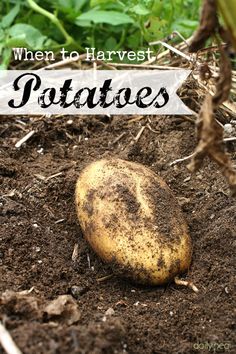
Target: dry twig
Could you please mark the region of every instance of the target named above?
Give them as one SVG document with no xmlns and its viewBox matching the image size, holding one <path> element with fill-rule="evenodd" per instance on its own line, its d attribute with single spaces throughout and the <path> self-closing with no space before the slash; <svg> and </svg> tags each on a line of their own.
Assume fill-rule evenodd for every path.
<svg viewBox="0 0 236 354">
<path fill-rule="evenodd" d="M 112 274 L 99 278 L 97 278 L 96 281 L 100 283 L 101 282 L 105 281 L 113 277 L 114 274 Z"/>
<path fill-rule="evenodd" d="M 180 158 L 176 160 L 175 160 L 168 165 L 171 166 L 172 166 L 185 161 L 190 159 L 194 157 L 193 156 L 196 154 L 194 153 L 191 154 L 191 155 L 181 158 Z"/>
<path fill-rule="evenodd" d="M 135 142 L 138 142 L 142 135 L 146 127 L 147 126 L 142 126 L 140 130 L 134 139 Z"/>
<path fill-rule="evenodd" d="M 79 250 L 79 246 L 77 242 L 74 247 L 74 249 L 72 255 L 72 261 L 75 262 L 78 258 Z"/>
<path fill-rule="evenodd" d="M 6 352 L 8 354 L 22 354 L 22 353 L 18 347 L 17 347 L 10 334 L 2 323 L 0 321 L 0 342 L 3 348 Z"/>
<path fill-rule="evenodd" d="M 23 138 L 18 141 L 15 145 L 16 148 L 19 148 L 32 137 L 35 133 L 35 131 L 33 130 L 31 131 L 24 136 Z"/>
</svg>

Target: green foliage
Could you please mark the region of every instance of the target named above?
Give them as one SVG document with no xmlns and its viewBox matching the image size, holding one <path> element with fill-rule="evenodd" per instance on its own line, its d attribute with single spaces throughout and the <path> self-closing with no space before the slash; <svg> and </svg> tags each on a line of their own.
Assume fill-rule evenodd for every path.
<svg viewBox="0 0 236 354">
<path fill-rule="evenodd" d="M 34 50 L 59 49 L 64 46 L 69 50 L 76 50 L 83 51 L 85 47 L 95 47 L 99 50 L 117 50 L 127 49 L 134 50 L 147 49 L 148 42 L 163 39 L 176 30 L 186 37 L 190 36 L 197 26 L 199 15 L 200 0 L 99 0 L 1 0 L 0 9 L 0 53 L 1 59 L 0 68 L 7 67 L 10 59 L 11 48 L 19 46 Z"/>
<path fill-rule="evenodd" d="M 93 9 L 91 10 L 86 12 L 77 17 L 76 21 L 75 22 L 78 26 L 80 25 L 80 21 L 87 21 L 90 23 L 87 25 L 96 24 L 108 24 L 113 26 L 124 25 L 130 23 L 134 24 L 134 20 L 129 16 L 127 14 L 116 11 L 105 11 Z"/>
</svg>

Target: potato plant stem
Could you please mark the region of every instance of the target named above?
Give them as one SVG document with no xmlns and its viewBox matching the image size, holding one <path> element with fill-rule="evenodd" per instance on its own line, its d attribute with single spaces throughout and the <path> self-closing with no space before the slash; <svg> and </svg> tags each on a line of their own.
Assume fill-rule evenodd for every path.
<svg viewBox="0 0 236 354">
<path fill-rule="evenodd" d="M 74 42 L 73 38 L 69 35 L 65 29 L 62 24 L 56 16 L 38 5 L 34 0 L 27 0 L 28 3 L 31 8 L 35 11 L 48 18 L 53 24 L 57 26 L 57 27 L 60 31 L 64 37 L 66 41 L 66 45 L 72 44 Z"/>
<path fill-rule="evenodd" d="M 223 18 L 228 30 L 229 30 L 232 39 L 232 43 L 236 51 L 236 1 L 234 0 L 217 0 L 217 3 L 219 11 Z"/>
</svg>

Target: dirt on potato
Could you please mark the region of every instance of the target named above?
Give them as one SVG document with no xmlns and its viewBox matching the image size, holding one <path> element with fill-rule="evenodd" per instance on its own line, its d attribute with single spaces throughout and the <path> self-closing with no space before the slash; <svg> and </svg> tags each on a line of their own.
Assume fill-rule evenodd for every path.
<svg viewBox="0 0 236 354">
<path fill-rule="evenodd" d="M 76 354 L 128 353 L 133 354 L 166 354 L 223 352 L 234 353 L 236 320 L 234 291 L 235 287 L 236 206 L 235 199 L 230 196 L 226 182 L 211 160 L 206 160 L 202 169 L 192 176 L 186 167 L 187 161 L 170 167 L 170 162 L 191 154 L 196 145 L 195 128 L 192 122 L 181 117 L 152 117 L 116 116 L 40 117 L 2 116 L 0 128 L 1 151 L 0 166 L 1 191 L 0 278 L 0 317 L 19 348 L 26 354 Z M 200 293 L 194 293 L 189 289 L 171 284 L 157 287 L 138 286 L 115 275 L 111 277 L 111 269 L 94 254 L 84 240 L 77 221 L 74 202 L 75 183 L 81 171 L 89 162 L 106 157 L 116 157 L 144 164 L 164 179 L 177 197 L 189 226 L 194 247 L 192 264 L 186 278 L 193 281 Z M 64 303 L 55 309 L 51 318 L 43 306 L 63 295 L 68 295 L 75 311 L 79 311 L 79 316 L 70 315 L 68 321 L 68 313 Z M 20 149 L 14 145 L 31 130 L 36 132 Z M 236 159 L 236 142 L 228 142 L 227 148 L 232 160 Z M 139 139 L 134 140 L 142 126 L 146 126 Z M 31 290 L 30 294 L 19 295 L 23 290 Z M 7 290 L 15 295 L 8 296 Z"/>
</svg>

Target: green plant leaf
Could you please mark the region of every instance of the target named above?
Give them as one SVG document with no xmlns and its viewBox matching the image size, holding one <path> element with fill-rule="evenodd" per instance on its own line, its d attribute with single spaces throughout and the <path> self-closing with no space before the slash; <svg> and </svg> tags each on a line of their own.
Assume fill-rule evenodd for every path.
<svg viewBox="0 0 236 354">
<path fill-rule="evenodd" d="M 53 0 L 52 2 L 55 7 L 59 10 L 66 12 L 71 12 L 69 11 L 77 12 L 81 10 L 86 3 L 88 3 L 88 0 L 66 0 L 68 1 L 62 0 Z"/>
<path fill-rule="evenodd" d="M 107 5 L 111 3 L 114 3 L 114 0 L 90 0 L 90 7 L 92 8 L 96 6 L 105 5 Z"/>
<path fill-rule="evenodd" d="M 20 35 L 16 37 L 9 38 L 5 41 L 4 46 L 9 48 L 24 47 L 28 47 L 28 43 L 25 38 L 25 35 L 23 34 L 21 35 Z"/>
<path fill-rule="evenodd" d="M 171 26 L 171 30 L 173 31 L 177 31 L 181 33 L 184 37 L 189 37 L 197 27 L 198 26 L 198 22 L 193 20 L 179 19 L 178 18 Z"/>
<path fill-rule="evenodd" d="M 104 48 L 106 50 L 115 50 L 113 49 L 117 46 L 117 42 L 115 38 L 114 37 L 110 37 L 105 41 Z"/>
<path fill-rule="evenodd" d="M 162 38 L 163 38 L 163 30 L 166 25 L 167 25 L 167 21 L 163 19 L 160 19 L 156 17 L 150 17 L 150 21 L 149 26 L 146 32 L 145 37 L 145 38 L 147 42 L 159 40 Z"/>
<path fill-rule="evenodd" d="M 187 28 L 193 30 L 198 26 L 198 21 L 185 19 L 180 19 L 176 21 L 175 21 L 172 26 L 174 28 L 175 25 L 181 27 Z"/>
<path fill-rule="evenodd" d="M 136 5 L 130 9 L 132 13 L 133 12 L 136 13 L 138 15 L 144 16 L 149 14 L 150 12 L 145 6 L 141 4 L 138 4 Z"/>
<path fill-rule="evenodd" d="M 23 40 L 27 43 L 27 46 L 34 50 L 41 49 L 44 47 L 44 44 L 47 39 L 47 37 L 41 34 L 41 32 L 37 29 L 32 26 L 27 24 L 20 23 L 14 25 L 9 29 L 9 33 L 11 37 L 16 39 Z"/>
<path fill-rule="evenodd" d="M 4 43 L 2 42 L 0 42 L 0 57 L 1 55 L 4 47 Z"/>
<path fill-rule="evenodd" d="M 75 22 L 77 26 L 84 27 L 92 27 L 92 25 L 91 21 L 87 20 L 80 20 L 76 19 L 76 22 Z"/>
<path fill-rule="evenodd" d="M 136 32 L 134 33 L 128 37 L 127 41 L 129 48 L 133 49 L 134 50 L 139 49 L 140 43 L 140 36 L 139 32 Z"/>
<path fill-rule="evenodd" d="M 74 7 L 77 11 L 82 9 L 87 2 L 88 4 L 88 0 L 72 0 Z"/>
<path fill-rule="evenodd" d="M 1 55 L 2 56 L 2 60 L 0 66 L 0 70 L 5 70 L 9 66 L 11 58 L 12 53 L 10 48 L 4 48 Z"/>
<path fill-rule="evenodd" d="M 5 29 L 9 27 L 14 21 L 20 10 L 20 5 L 19 3 L 17 4 L 12 8 L 8 14 L 3 17 L 1 23 L 1 27 Z"/>
<path fill-rule="evenodd" d="M 0 42 L 3 41 L 3 40 L 5 36 L 5 35 L 4 31 L 0 28 Z"/>
<path fill-rule="evenodd" d="M 95 10 L 91 10 L 77 17 L 76 24 L 80 25 L 79 24 L 80 19 L 81 20 L 85 20 L 90 21 L 96 24 L 103 23 L 109 24 L 114 26 L 119 25 L 131 23 L 134 23 L 134 20 L 129 16 L 127 14 L 115 11 L 107 11 Z"/>
</svg>

